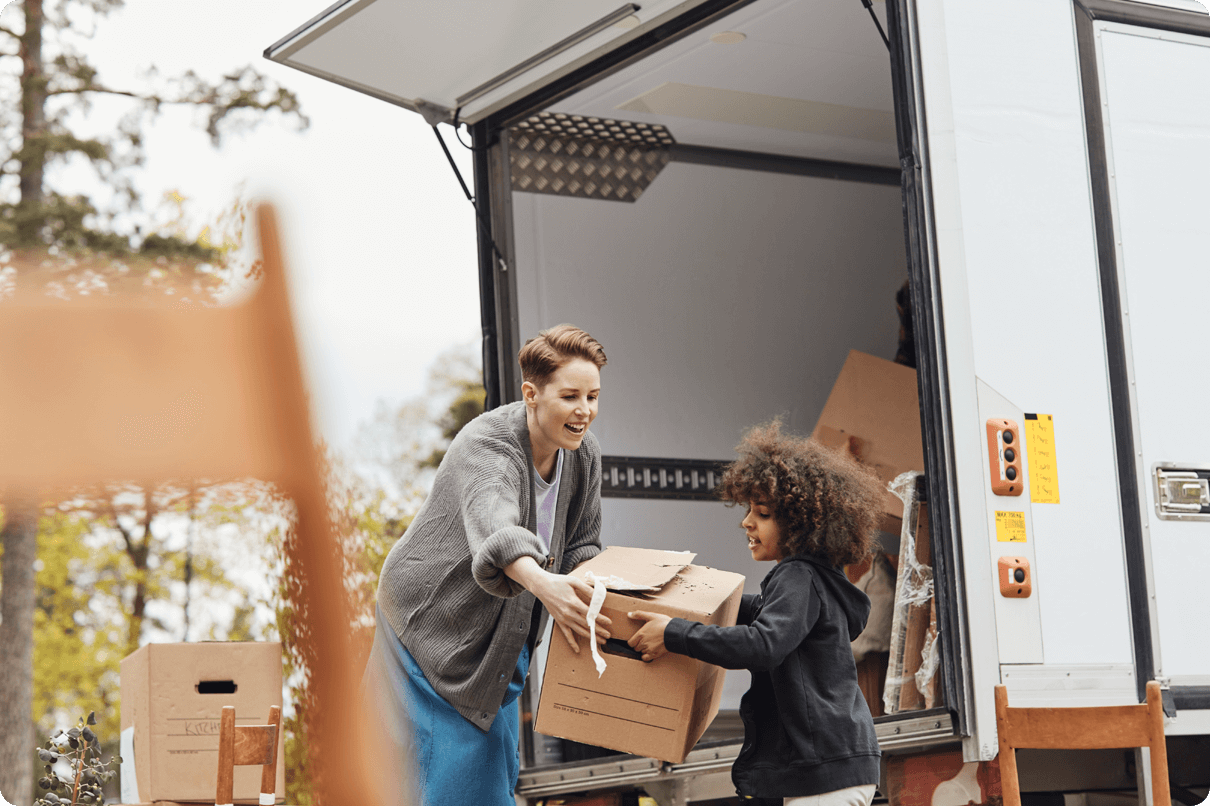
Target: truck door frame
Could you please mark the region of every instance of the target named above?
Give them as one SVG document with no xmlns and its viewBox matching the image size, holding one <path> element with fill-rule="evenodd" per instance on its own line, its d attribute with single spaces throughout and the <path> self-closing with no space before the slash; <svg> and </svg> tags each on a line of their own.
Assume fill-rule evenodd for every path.
<svg viewBox="0 0 1210 806">
<path fill-rule="evenodd" d="M 935 593 L 942 646 L 941 671 L 951 733 L 929 736 L 932 744 L 969 736 L 973 707 L 970 696 L 970 655 L 959 542 L 959 529 L 944 327 L 938 283 L 937 253 L 914 0 L 886 0 L 887 23 L 904 215 L 905 241 L 912 307 L 930 528 L 934 550 Z M 512 230 L 507 163 L 500 145 L 509 125 L 669 42 L 747 4 L 754 0 L 711 0 L 471 125 L 474 169 L 474 190 L 480 216 L 489 222 L 493 243 L 481 229 L 478 234 L 478 249 L 486 406 L 490 409 L 514 397 L 518 388 L 512 346 L 518 342 L 515 277 L 507 270 L 512 264 Z M 920 711 L 896 715 L 906 720 L 924 716 Z"/>
</svg>

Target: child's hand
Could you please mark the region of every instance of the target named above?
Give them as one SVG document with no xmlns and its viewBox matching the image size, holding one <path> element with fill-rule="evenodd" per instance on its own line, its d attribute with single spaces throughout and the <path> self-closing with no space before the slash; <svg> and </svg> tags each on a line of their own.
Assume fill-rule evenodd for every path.
<svg viewBox="0 0 1210 806">
<path fill-rule="evenodd" d="M 651 662 L 666 654 L 667 650 L 664 643 L 664 632 L 666 627 L 671 620 L 670 616 L 642 611 L 636 611 L 628 613 L 629 618 L 645 622 L 641 628 L 628 640 L 629 646 L 642 654 L 642 661 Z"/>
</svg>

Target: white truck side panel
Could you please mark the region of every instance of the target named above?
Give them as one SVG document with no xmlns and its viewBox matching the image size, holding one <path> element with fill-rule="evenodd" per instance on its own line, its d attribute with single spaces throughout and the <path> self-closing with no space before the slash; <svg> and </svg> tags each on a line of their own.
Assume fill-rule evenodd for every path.
<svg viewBox="0 0 1210 806">
<path fill-rule="evenodd" d="M 1210 40 L 1108 23 L 1097 27 L 1111 187 L 1134 388 L 1141 502 L 1149 544 L 1158 636 L 1157 667 L 1176 684 L 1197 685 L 1210 681 L 1210 644 L 1205 639 L 1205 625 L 1210 622 L 1210 599 L 1205 596 L 1205 570 L 1210 559 L 1210 522 L 1160 519 L 1156 514 L 1153 467 L 1156 462 L 1189 463 L 1210 469 L 1210 433 L 1204 421 L 1210 399 L 1210 379 L 1204 359 L 1206 308 L 1210 295 L 1210 263 L 1206 249 L 1207 224 L 1210 219 Z"/>
<path fill-rule="evenodd" d="M 916 5 L 942 302 L 951 393 L 976 735 L 963 749 L 967 760 L 992 758 L 996 750 L 991 686 L 1000 681 L 995 658 L 991 545 L 995 540 L 986 513 L 995 506 L 987 477 L 984 425 L 974 396 L 977 377 L 1021 410 L 1054 414 L 1061 503 L 1031 507 L 1045 664 L 1035 674 L 1054 666 L 1053 704 L 1065 703 L 1062 686 L 1107 685 L 1106 700 L 1132 700 L 1134 690 L 1104 669 L 1120 669 L 1133 662 L 1093 223 L 1071 2 L 1067 0 L 1026 0 L 1011 9 L 960 0 L 920 0 Z"/>
<path fill-rule="evenodd" d="M 1006 15 L 985 4 L 947 2 L 948 43 L 976 375 L 1024 411 L 1054 414 L 1061 503 L 1033 506 L 1037 588 L 1042 594 L 1042 627 L 1047 664 L 1131 663 L 1132 657 L 1107 370 L 1072 9 L 1069 0 L 1029 0 Z"/>
</svg>

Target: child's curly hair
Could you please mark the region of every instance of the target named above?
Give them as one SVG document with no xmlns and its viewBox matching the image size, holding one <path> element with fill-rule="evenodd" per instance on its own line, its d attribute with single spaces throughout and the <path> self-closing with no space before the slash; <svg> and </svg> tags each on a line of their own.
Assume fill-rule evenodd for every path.
<svg viewBox="0 0 1210 806">
<path fill-rule="evenodd" d="M 883 483 L 868 469 L 840 452 L 829 449 L 812 440 L 782 433 L 780 418 L 750 429 L 736 449 L 740 457 L 725 468 L 717 493 L 730 506 L 758 502 L 770 507 L 781 529 L 786 555 L 812 554 L 838 566 L 859 562 L 867 557 L 873 549 Z"/>
</svg>

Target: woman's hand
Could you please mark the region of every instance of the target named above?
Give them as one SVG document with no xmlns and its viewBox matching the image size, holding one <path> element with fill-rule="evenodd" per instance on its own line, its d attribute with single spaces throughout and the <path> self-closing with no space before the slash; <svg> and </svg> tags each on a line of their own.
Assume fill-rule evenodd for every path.
<svg viewBox="0 0 1210 806">
<path fill-rule="evenodd" d="M 671 620 L 670 616 L 643 611 L 635 611 L 627 614 L 630 619 L 644 622 L 643 626 L 629 639 L 628 643 L 631 648 L 641 653 L 643 662 L 651 662 L 665 655 L 667 651 L 664 641 L 665 628 Z"/>
<path fill-rule="evenodd" d="M 591 599 L 593 588 L 581 579 L 570 575 L 552 574 L 543 570 L 532 557 L 523 556 L 505 568 L 504 572 L 532 593 L 541 601 L 553 618 L 573 652 L 580 653 L 576 635 L 589 639 L 589 629 L 587 623 L 588 603 Z M 596 638 L 598 644 L 603 644 L 610 636 L 609 629 L 613 624 L 608 617 L 598 614 L 596 621 Z"/>
</svg>

